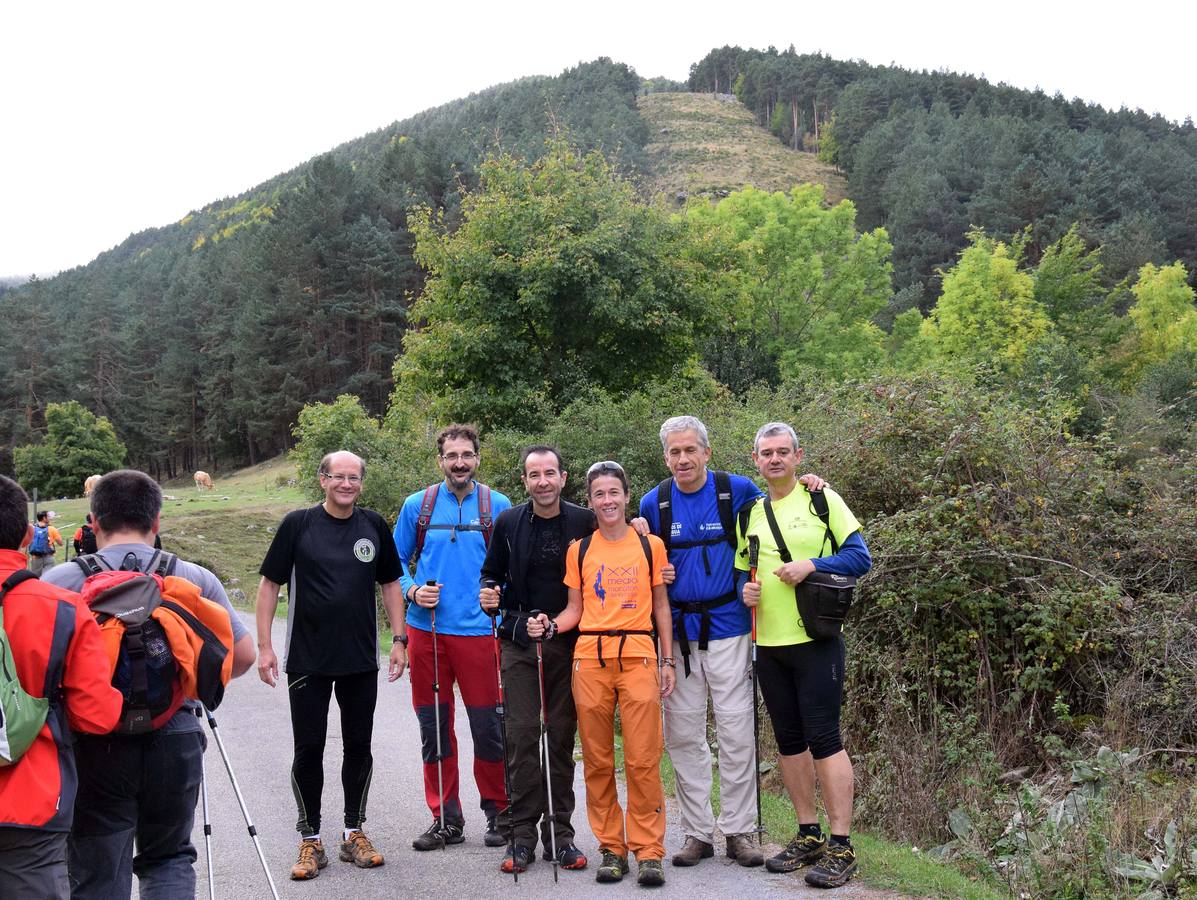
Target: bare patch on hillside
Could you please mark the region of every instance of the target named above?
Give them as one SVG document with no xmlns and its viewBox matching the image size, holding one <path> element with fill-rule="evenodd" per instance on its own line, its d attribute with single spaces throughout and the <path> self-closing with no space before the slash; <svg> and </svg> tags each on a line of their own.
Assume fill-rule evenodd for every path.
<svg viewBox="0 0 1197 900">
<path fill-rule="evenodd" d="M 722 101 L 709 94 L 685 93 L 654 93 L 639 98 L 639 110 L 650 125 L 652 141 L 644 148 L 650 164 L 648 187 L 652 194 L 662 193 L 672 200 L 697 195 L 719 197 L 749 185 L 768 191 L 785 190 L 809 182 L 825 185 L 827 201 L 833 204 L 847 197 L 846 180 L 834 168 L 819 161 L 813 154 L 790 150 L 757 124 L 752 113 L 739 103 Z"/>
</svg>

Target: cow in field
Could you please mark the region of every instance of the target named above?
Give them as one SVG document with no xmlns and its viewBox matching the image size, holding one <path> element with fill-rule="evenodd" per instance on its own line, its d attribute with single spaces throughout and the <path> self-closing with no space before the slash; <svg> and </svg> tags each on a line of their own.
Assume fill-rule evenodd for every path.
<svg viewBox="0 0 1197 900">
<path fill-rule="evenodd" d="M 98 474 L 86 477 L 84 484 L 84 497 L 90 497 L 97 483 L 98 483 L 102 476 Z"/>
<path fill-rule="evenodd" d="M 194 480 L 197 491 L 212 490 L 213 484 L 211 476 L 207 473 L 203 471 L 196 471 L 194 475 Z"/>
</svg>

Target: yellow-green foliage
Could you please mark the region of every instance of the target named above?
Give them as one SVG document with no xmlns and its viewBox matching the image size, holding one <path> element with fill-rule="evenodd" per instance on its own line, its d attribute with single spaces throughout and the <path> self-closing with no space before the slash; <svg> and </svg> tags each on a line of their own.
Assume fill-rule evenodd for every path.
<svg viewBox="0 0 1197 900">
<path fill-rule="evenodd" d="M 1134 324 L 1134 373 L 1138 374 L 1151 365 L 1165 360 L 1179 350 L 1197 350 L 1197 308 L 1194 304 L 1195 291 L 1187 284 L 1187 274 L 1183 265 L 1179 261 L 1171 265 L 1159 268 L 1149 262 L 1140 269 L 1138 281 L 1132 289 L 1136 300 L 1128 313 Z"/>
<path fill-rule="evenodd" d="M 1043 343 L 1052 332 L 1052 323 L 1042 307 L 1034 298 L 1034 285 L 1032 276 L 1018 270 L 1018 261 L 1005 243 L 992 240 L 979 233 L 973 233 L 971 246 L 963 251 L 957 264 L 944 276 L 943 290 L 936 307 L 922 325 L 921 334 L 936 355 L 970 365 L 990 363 L 1006 374 L 1015 375 L 1023 371 L 1032 351 Z"/>
</svg>

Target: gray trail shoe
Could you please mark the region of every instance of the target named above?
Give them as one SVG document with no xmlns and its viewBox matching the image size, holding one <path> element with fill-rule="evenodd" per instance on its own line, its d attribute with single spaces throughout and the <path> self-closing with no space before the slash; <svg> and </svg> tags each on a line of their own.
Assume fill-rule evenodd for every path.
<svg viewBox="0 0 1197 900">
<path fill-rule="evenodd" d="M 612 883 L 621 881 L 628 872 L 629 868 L 626 856 L 622 856 L 604 848 L 601 849 L 602 859 L 596 871 L 596 882 L 603 883 Z"/>
<path fill-rule="evenodd" d="M 764 864 L 764 855 L 754 841 L 752 835 L 748 834 L 726 835 L 726 856 L 735 860 L 741 867 L 755 867 Z"/>
<path fill-rule="evenodd" d="M 829 844 L 825 852 L 816 864 L 805 876 L 806 883 L 814 887 L 831 888 L 842 886 L 856 873 L 858 866 L 854 850 L 849 844 Z"/>
<path fill-rule="evenodd" d="M 665 884 L 665 875 L 661 860 L 657 859 L 638 860 L 638 867 L 637 884 L 643 887 L 661 886 Z"/>
<path fill-rule="evenodd" d="M 697 865 L 702 859 L 714 857 L 714 848 L 712 844 L 688 834 L 681 849 L 671 857 L 672 866 L 688 867 Z"/>
</svg>

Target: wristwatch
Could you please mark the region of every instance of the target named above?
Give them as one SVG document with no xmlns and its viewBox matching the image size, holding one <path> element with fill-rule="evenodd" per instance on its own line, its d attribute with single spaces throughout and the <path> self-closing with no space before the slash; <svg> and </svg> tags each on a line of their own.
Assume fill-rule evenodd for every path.
<svg viewBox="0 0 1197 900">
<path fill-rule="evenodd" d="M 401 644 L 405 647 L 408 647 L 409 637 L 405 634 L 401 635 L 397 634 L 392 637 L 392 645 L 397 644 Z"/>
<path fill-rule="evenodd" d="M 673 657 L 664 657 L 661 661 L 663 665 L 666 665 L 672 668 L 677 668 Z"/>
</svg>

